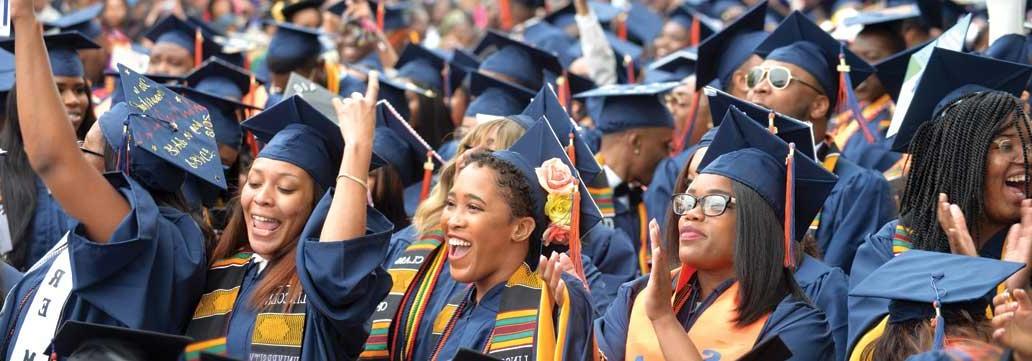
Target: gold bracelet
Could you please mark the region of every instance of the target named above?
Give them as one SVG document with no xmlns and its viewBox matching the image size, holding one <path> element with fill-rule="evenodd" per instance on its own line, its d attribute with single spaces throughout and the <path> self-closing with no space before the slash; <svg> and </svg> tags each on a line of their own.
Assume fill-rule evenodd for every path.
<svg viewBox="0 0 1032 361">
<path fill-rule="evenodd" d="M 344 173 L 340 173 L 336 178 L 336 182 L 340 182 L 340 179 L 345 178 L 355 182 L 368 191 L 368 188 L 366 182 L 357 177 L 354 176 L 349 174 Z"/>
</svg>

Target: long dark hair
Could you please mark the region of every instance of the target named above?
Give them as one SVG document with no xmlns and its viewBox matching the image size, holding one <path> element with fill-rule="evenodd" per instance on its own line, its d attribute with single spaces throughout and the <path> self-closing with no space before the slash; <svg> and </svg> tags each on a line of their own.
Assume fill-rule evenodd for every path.
<svg viewBox="0 0 1032 361">
<path fill-rule="evenodd" d="M 452 122 L 449 109 L 445 103 L 445 99 L 441 96 L 429 97 L 417 93 L 419 105 L 419 114 L 413 114 L 409 116 L 417 122 L 413 125 L 414 130 L 422 137 L 423 137 L 432 148 L 437 149 L 449 138 L 454 131 L 456 125 Z"/>
<path fill-rule="evenodd" d="M 883 334 L 862 350 L 860 360 L 899 361 L 903 361 L 912 355 L 923 352 L 931 348 L 934 338 L 934 329 L 928 319 L 919 319 L 892 323 L 887 323 Z M 946 337 L 971 339 L 976 341 L 991 342 L 993 329 L 984 314 L 973 314 L 967 310 L 942 307 L 942 313 L 945 323 Z"/>
<path fill-rule="evenodd" d="M 1032 140 L 1028 124 L 1029 118 L 1022 108 L 1021 100 L 1007 93 L 999 91 L 988 91 L 967 95 L 955 101 L 943 111 L 934 115 L 935 119 L 920 126 L 912 139 L 909 150 L 910 154 L 909 175 L 901 201 L 901 223 L 911 228 L 913 245 L 916 249 L 944 252 L 950 252 L 948 239 L 938 223 L 936 211 L 939 193 L 947 193 L 950 202 L 958 205 L 967 216 L 967 226 L 975 239 L 979 239 L 982 231 L 978 222 L 985 209 L 984 188 L 987 156 L 993 139 L 1001 132 L 1012 126 L 1017 129 L 1024 150 Z M 1026 177 L 1029 177 L 1029 154 L 1023 153 Z M 1025 193 L 1030 195 L 1027 183 Z"/>
<path fill-rule="evenodd" d="M 395 225 L 395 229 L 398 230 L 408 227 L 411 222 L 406 212 L 405 207 L 404 194 L 405 188 L 397 171 L 393 166 L 384 166 L 369 173 L 376 179 L 370 193 L 376 209 Z"/>
</svg>

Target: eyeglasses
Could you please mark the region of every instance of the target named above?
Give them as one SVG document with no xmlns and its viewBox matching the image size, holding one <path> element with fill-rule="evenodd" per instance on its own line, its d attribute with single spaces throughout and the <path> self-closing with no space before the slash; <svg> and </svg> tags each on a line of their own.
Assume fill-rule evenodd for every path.
<svg viewBox="0 0 1032 361">
<path fill-rule="evenodd" d="M 1002 155 L 1017 160 L 1023 159 L 1024 154 L 1028 154 L 1032 158 L 1032 144 L 1023 144 L 1019 141 L 1016 141 L 1008 137 L 1001 137 L 991 142 L 1000 153 Z"/>
<path fill-rule="evenodd" d="M 715 217 L 724 214 L 728 208 L 732 208 L 735 202 L 734 198 L 726 195 L 715 194 L 699 197 L 685 193 L 679 193 L 672 196 L 672 204 L 673 212 L 680 216 L 684 216 L 698 205 L 701 205 L 704 216 Z"/>
<path fill-rule="evenodd" d="M 762 80 L 766 79 L 769 85 L 775 89 L 781 90 L 787 87 L 794 81 L 798 82 L 812 89 L 822 95 L 825 95 L 823 90 L 798 78 L 793 76 L 791 72 L 788 68 L 781 66 L 772 66 L 768 67 L 754 67 L 746 74 L 746 84 L 749 90 L 759 85 Z"/>
</svg>

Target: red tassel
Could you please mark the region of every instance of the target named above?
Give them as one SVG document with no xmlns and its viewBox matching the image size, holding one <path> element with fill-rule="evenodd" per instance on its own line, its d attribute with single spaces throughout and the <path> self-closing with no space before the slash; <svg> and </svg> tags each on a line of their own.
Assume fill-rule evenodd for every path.
<svg viewBox="0 0 1032 361">
<path fill-rule="evenodd" d="M 377 1 L 377 12 L 376 14 L 377 28 L 381 33 L 384 32 L 385 20 L 385 7 L 384 0 Z"/>
<path fill-rule="evenodd" d="M 689 45 L 693 47 L 698 45 L 701 40 L 701 30 L 700 26 L 701 26 L 698 16 L 693 16 L 691 24 Z"/>
<path fill-rule="evenodd" d="M 794 199 L 795 189 L 794 180 L 794 164 L 795 144 L 790 142 L 788 154 L 786 158 L 786 180 L 785 197 L 784 220 L 784 267 L 795 270 L 794 251 L 794 228 L 795 224 L 794 215 Z"/>
<path fill-rule="evenodd" d="M 569 112 L 569 102 L 570 90 L 569 83 L 567 79 L 567 74 L 566 70 L 563 70 L 563 75 L 556 80 L 556 84 L 558 87 L 558 92 L 557 97 L 563 109 Z"/>
<path fill-rule="evenodd" d="M 686 127 L 682 127 L 682 130 L 675 139 L 674 150 L 671 155 L 677 154 L 684 150 L 688 146 L 689 140 L 688 138 L 693 135 L 697 114 L 698 106 L 701 95 L 701 91 L 696 91 L 693 96 L 690 104 L 688 118 L 686 121 Z"/>
<path fill-rule="evenodd" d="M 617 36 L 622 40 L 627 41 L 628 37 L 628 32 L 626 24 L 626 17 L 627 19 L 626 13 L 621 13 L 616 20 L 617 29 L 616 30 Z"/>
<path fill-rule="evenodd" d="M 514 26 L 511 13 L 510 0 L 499 0 L 500 14 L 500 19 L 502 30 L 509 31 Z"/>
<path fill-rule="evenodd" d="M 428 197 L 432 180 L 432 176 L 434 169 L 433 155 L 432 151 L 427 151 L 427 159 L 423 166 L 424 170 L 420 196 L 420 203 Z"/>
<path fill-rule="evenodd" d="M 203 35 L 199 28 L 195 29 L 194 64 L 195 69 L 201 66 L 201 64 L 203 61 Z"/>
<path fill-rule="evenodd" d="M 571 209 L 571 218 L 570 231 L 571 235 L 569 247 L 569 254 L 574 265 L 574 269 L 578 277 L 583 280 L 587 279 L 584 272 L 581 260 L 581 243 L 579 230 L 580 218 L 580 198 L 579 187 L 574 186 L 573 201 Z M 568 135 L 569 144 L 566 148 L 567 154 L 574 168 L 576 168 L 576 158 L 575 135 L 573 131 Z"/>
<path fill-rule="evenodd" d="M 625 68 L 627 80 L 630 85 L 636 83 L 636 73 L 634 68 L 634 64 L 633 60 L 630 55 L 625 54 L 623 60 Z"/>
<path fill-rule="evenodd" d="M 856 102 L 855 96 L 851 91 L 850 67 L 845 61 L 844 54 L 840 52 L 839 57 L 839 63 L 836 68 L 839 73 L 838 108 L 852 113 L 852 117 L 857 121 L 860 129 L 867 143 L 872 145 L 875 141 L 875 137 L 869 128 L 869 123 L 863 114 L 862 110 Z"/>
</svg>

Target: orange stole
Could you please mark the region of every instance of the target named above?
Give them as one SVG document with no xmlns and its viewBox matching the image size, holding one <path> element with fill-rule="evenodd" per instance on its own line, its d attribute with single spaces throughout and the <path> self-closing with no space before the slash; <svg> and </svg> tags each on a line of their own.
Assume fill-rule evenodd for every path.
<svg viewBox="0 0 1032 361">
<path fill-rule="evenodd" d="M 737 281 L 719 296 L 698 318 L 687 334 L 707 360 L 715 356 L 720 360 L 735 360 L 751 350 L 768 318 L 769 313 L 751 324 L 741 328 L 736 326 L 734 320 L 737 315 L 736 300 L 738 293 Z M 641 355 L 645 361 L 665 361 L 654 328 L 645 313 L 644 297 L 636 297 L 632 307 L 628 329 L 634 331 L 627 334 L 625 357 L 630 361 Z"/>
</svg>

